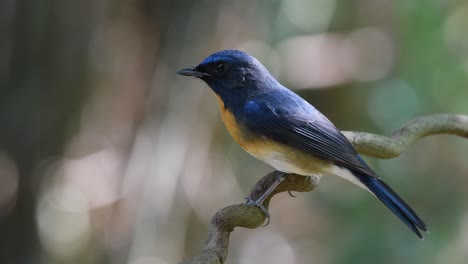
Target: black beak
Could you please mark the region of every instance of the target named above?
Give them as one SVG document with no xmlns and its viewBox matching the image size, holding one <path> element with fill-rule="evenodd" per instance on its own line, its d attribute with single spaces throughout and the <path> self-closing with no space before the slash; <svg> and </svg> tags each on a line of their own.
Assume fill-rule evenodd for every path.
<svg viewBox="0 0 468 264">
<path fill-rule="evenodd" d="M 177 74 L 185 76 L 192 76 L 200 78 L 206 75 L 205 73 L 199 71 L 194 67 L 190 68 L 182 69 L 176 72 Z"/>
</svg>

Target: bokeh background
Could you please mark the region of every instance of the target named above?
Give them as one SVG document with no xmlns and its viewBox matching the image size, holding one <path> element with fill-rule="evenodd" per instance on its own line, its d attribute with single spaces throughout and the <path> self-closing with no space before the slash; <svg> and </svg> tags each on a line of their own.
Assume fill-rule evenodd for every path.
<svg viewBox="0 0 468 264">
<path fill-rule="evenodd" d="M 414 117 L 440 112 L 468 114 L 468 2 L 463 0 L 424 0 L 404 1 L 382 0 L 249 0 L 233 1 L 81 0 L 1 0 L 0 5 L 0 263 L 99 263 L 170 264 L 199 253 L 207 234 L 207 225 L 215 212 L 224 206 L 241 202 L 257 180 L 272 169 L 246 154 L 233 142 L 220 121 L 217 103 L 211 91 L 200 81 L 175 75 L 178 69 L 196 64 L 212 52 L 229 48 L 242 49 L 257 57 L 282 83 L 296 91 L 327 115 L 340 129 L 388 134 Z M 232 234 L 228 263 L 468 263 L 468 140 L 449 136 L 436 136 L 421 140 L 399 157 L 391 160 L 367 159 L 372 167 L 411 204 L 431 228 L 422 242 L 372 196 L 347 182 L 334 177 L 325 177 L 316 191 L 291 198 L 286 194 L 277 195 L 271 204 L 272 221 L 268 227 L 254 230 L 238 229 Z"/>
</svg>

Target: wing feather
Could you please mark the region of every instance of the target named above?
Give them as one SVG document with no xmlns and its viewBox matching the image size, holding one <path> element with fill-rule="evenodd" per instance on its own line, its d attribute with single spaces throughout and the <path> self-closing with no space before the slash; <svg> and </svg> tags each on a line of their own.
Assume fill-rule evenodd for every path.
<svg viewBox="0 0 468 264">
<path fill-rule="evenodd" d="M 287 145 L 292 146 L 305 152 L 319 157 L 346 168 L 356 170 L 369 175 L 374 176 L 375 174 L 361 159 L 352 145 L 340 131 L 325 117 L 319 113 L 319 117 L 312 119 L 301 118 L 293 115 L 269 115 L 263 112 L 261 116 L 248 115 L 244 118 L 251 131 L 262 136 Z"/>
</svg>

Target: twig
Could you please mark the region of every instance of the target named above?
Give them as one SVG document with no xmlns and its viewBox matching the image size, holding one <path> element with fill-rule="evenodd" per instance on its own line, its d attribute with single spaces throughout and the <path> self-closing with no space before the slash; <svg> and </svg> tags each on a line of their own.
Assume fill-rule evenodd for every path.
<svg viewBox="0 0 468 264">
<path fill-rule="evenodd" d="M 437 134 L 450 134 L 468 138 L 468 115 L 440 114 L 432 115 L 415 118 L 396 131 L 389 137 L 373 134 L 361 132 L 353 132 L 345 131 L 343 133 L 353 145 L 357 151 L 361 154 L 382 159 L 390 159 L 398 156 L 412 144 L 424 137 Z"/>
</svg>

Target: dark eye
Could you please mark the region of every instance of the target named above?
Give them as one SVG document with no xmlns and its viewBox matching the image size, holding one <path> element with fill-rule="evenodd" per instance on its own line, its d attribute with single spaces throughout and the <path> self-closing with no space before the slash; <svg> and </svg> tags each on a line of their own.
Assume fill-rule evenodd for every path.
<svg viewBox="0 0 468 264">
<path fill-rule="evenodd" d="M 226 64 L 222 63 L 218 63 L 215 67 L 215 70 L 217 74 L 223 74 L 226 70 L 227 67 Z"/>
</svg>

